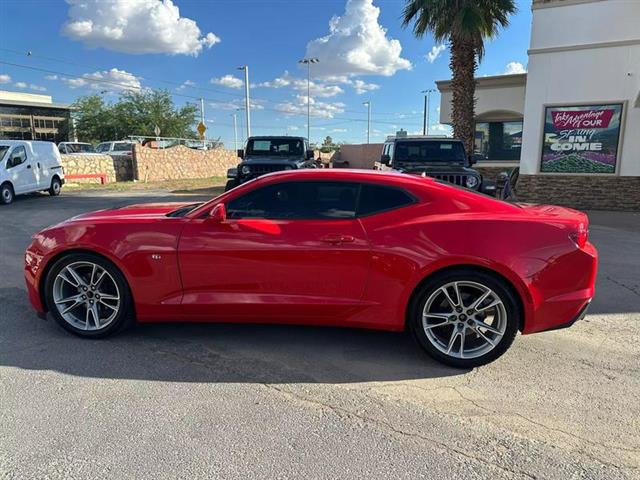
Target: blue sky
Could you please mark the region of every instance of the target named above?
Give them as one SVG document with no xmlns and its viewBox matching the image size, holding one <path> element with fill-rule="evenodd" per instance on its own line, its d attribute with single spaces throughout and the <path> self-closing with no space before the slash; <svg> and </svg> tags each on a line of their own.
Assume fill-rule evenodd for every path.
<svg viewBox="0 0 640 480">
<path fill-rule="evenodd" d="M 3 31 L 0 42 L 0 61 L 30 67 L 26 68 L 0 62 L 0 89 L 53 95 L 54 101 L 70 103 L 83 94 L 98 93 L 113 101 L 119 89 L 144 87 L 169 89 L 178 105 L 204 97 L 209 138 L 221 137 L 230 148 L 233 142 L 232 113 L 237 112 L 240 137 L 244 131 L 244 113 L 235 109 L 243 106 L 242 72 L 235 69 L 240 65 L 249 64 L 252 99 L 252 134 L 306 134 L 306 70 L 296 63 L 305 56 L 318 56 L 320 63 L 312 66 L 311 141 L 319 141 L 327 135 L 338 141 L 358 143 L 366 140 L 366 107 L 362 102 L 372 101 L 372 141 L 379 141 L 400 127 L 412 132 L 421 131 L 423 100 L 420 90 L 435 88 L 434 80 L 450 78 L 448 49 L 438 49 L 432 38 L 414 39 L 410 29 L 401 28 L 402 0 L 169 0 L 0 0 Z M 531 19 L 530 0 L 518 0 L 519 11 L 511 20 L 511 25 L 496 39 L 488 43 L 477 75 L 494 75 L 526 68 Z M 432 134 L 444 132 L 438 122 L 438 93 L 431 97 Z"/>
</svg>

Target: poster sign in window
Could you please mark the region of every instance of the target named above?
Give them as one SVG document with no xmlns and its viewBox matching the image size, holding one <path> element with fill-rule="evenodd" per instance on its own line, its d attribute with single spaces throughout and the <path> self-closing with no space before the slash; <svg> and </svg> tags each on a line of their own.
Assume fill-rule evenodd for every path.
<svg viewBox="0 0 640 480">
<path fill-rule="evenodd" d="M 545 118 L 541 167 L 541 172 L 558 173 L 573 173 L 610 174 L 615 173 L 618 159 L 619 142 L 623 108 L 623 104 L 609 104 L 605 105 L 573 106 L 563 106 L 545 107 Z"/>
</svg>

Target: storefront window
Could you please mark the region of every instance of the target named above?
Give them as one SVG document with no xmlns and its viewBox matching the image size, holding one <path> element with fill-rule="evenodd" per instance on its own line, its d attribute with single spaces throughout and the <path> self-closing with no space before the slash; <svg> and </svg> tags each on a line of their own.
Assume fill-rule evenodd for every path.
<svg viewBox="0 0 640 480">
<path fill-rule="evenodd" d="M 493 161 L 497 160 L 512 161 L 519 161 L 521 150 L 523 121 L 514 121 L 512 122 L 484 122 L 476 123 L 476 128 L 474 149 L 474 153 L 479 159 Z"/>
</svg>

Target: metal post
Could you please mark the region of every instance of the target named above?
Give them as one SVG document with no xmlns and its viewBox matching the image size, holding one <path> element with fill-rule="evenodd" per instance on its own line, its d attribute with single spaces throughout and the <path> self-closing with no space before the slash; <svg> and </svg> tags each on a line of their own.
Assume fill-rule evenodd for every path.
<svg viewBox="0 0 640 480">
<path fill-rule="evenodd" d="M 428 102 L 426 94 L 425 96 L 424 101 L 424 105 L 423 124 L 423 135 L 427 135 L 427 126 L 426 128 L 427 120 L 427 116 Z"/>
<path fill-rule="evenodd" d="M 320 61 L 316 58 L 306 58 L 299 60 L 298 64 L 306 64 L 308 69 L 307 82 L 307 139 L 309 143 L 311 143 L 310 136 L 310 103 L 311 105 L 310 98 L 310 67 L 312 63 L 317 63 Z"/>
<path fill-rule="evenodd" d="M 236 113 L 234 113 L 232 114 L 233 118 L 234 138 L 234 147 L 236 151 L 238 150 L 238 146 L 237 129 L 237 120 Z"/>
<path fill-rule="evenodd" d="M 366 102 L 363 102 L 364 105 L 367 105 L 368 109 L 367 116 L 367 144 L 371 143 L 370 142 L 371 121 L 371 102 L 370 100 Z"/>
<path fill-rule="evenodd" d="M 428 135 L 430 127 L 430 94 L 436 91 L 433 89 L 428 89 L 421 92 L 421 93 L 425 94 L 424 114 L 423 123 L 423 135 Z"/>
<path fill-rule="evenodd" d="M 249 69 L 248 65 L 245 65 L 237 68 L 240 70 L 244 70 L 245 94 L 245 102 L 246 124 L 247 138 L 251 137 L 250 114 L 250 110 L 249 87 Z"/>
</svg>

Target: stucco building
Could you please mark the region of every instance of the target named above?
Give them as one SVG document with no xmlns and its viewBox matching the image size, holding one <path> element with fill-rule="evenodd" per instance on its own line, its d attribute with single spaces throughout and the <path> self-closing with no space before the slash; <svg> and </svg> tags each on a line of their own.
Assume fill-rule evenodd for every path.
<svg viewBox="0 0 640 480">
<path fill-rule="evenodd" d="M 580 208 L 609 209 L 640 209 L 640 1 L 618 0 L 533 0 L 533 17 L 527 74 L 477 78 L 476 139 L 475 152 L 480 158 L 479 166 L 521 167 L 517 193 L 522 200 L 569 205 Z M 441 123 L 450 123 L 450 81 L 437 82 L 441 95 Z"/>
</svg>

